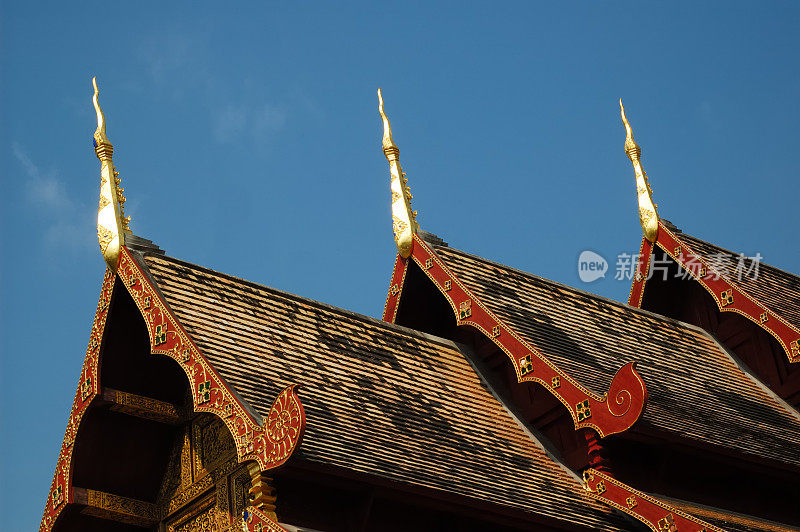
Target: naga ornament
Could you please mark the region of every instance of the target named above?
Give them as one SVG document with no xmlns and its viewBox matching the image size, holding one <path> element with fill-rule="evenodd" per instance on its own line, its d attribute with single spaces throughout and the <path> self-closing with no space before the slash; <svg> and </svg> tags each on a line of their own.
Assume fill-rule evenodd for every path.
<svg viewBox="0 0 800 532">
<path fill-rule="evenodd" d="M 411 254 L 415 234 L 419 228 L 416 218 L 416 212 L 411 209 L 411 201 L 412 197 L 406 179 L 399 162 L 399 150 L 393 141 L 390 123 L 384 111 L 381 89 L 378 89 L 379 111 L 382 118 L 384 130 L 382 144 L 384 155 L 389 163 L 391 179 L 391 200 L 392 218 L 394 239 L 400 255 L 404 258 L 408 258 Z"/>
<path fill-rule="evenodd" d="M 93 143 L 96 154 L 101 164 L 101 181 L 98 212 L 97 227 L 98 240 L 103 257 L 109 267 L 116 272 L 120 250 L 125 244 L 125 236 L 131 234 L 128 224 L 131 219 L 125 217 L 123 207 L 125 200 L 118 175 L 114 168 L 113 159 L 113 147 L 106 134 L 106 120 L 98 100 L 99 91 L 95 77 L 92 81 L 94 88 L 93 103 L 97 117 L 97 128 L 93 136 Z"/>
</svg>

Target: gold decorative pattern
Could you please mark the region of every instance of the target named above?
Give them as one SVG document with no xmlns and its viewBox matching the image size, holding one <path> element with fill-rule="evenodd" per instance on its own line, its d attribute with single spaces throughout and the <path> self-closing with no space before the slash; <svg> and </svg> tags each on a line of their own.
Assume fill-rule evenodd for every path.
<svg viewBox="0 0 800 532">
<path fill-rule="evenodd" d="M 656 241 L 658 233 L 659 221 L 657 210 L 657 204 L 654 203 L 652 197 L 652 190 L 647 176 L 641 164 L 641 149 L 634 139 L 632 134 L 632 130 L 626 116 L 624 107 L 620 98 L 620 104 L 621 116 L 626 132 L 626 138 L 624 148 L 626 154 L 631 161 L 634 169 L 636 180 L 639 209 L 640 221 L 645 238 L 651 243 Z"/>
<path fill-rule="evenodd" d="M 472 315 L 472 300 L 467 300 L 459 303 L 459 309 L 458 316 L 459 320 L 464 320 L 468 318 Z"/>
<path fill-rule="evenodd" d="M 161 488 L 162 497 L 154 507 L 160 515 L 168 515 L 196 501 L 234 470 L 239 462 L 255 461 L 262 472 L 278 467 L 289 458 L 301 441 L 305 423 L 305 414 L 295 391 L 297 385 L 290 385 L 278 395 L 266 420 L 257 422 L 227 387 L 187 335 L 129 251 L 123 246 L 120 251 L 117 271 L 107 269 L 82 371 L 40 527 L 41 532 L 50 531 L 59 515 L 68 504 L 75 503 L 76 489 L 71 486 L 72 451 L 81 420 L 88 407 L 99 395 L 98 374 L 100 349 L 116 276 L 121 280 L 136 304 L 147 326 L 151 354 L 169 356 L 179 363 L 188 376 L 193 412 L 206 412 L 216 415 L 220 429 L 229 432 L 229 459 L 210 473 L 195 477 L 195 472 L 202 473 L 201 468 L 195 468 L 192 457 L 199 447 L 192 444 L 190 432 L 185 433 L 182 444 L 175 448 L 176 459 L 171 467 L 179 481 Z M 209 435 L 201 445 L 206 447 L 206 453 L 224 453 L 215 436 Z M 226 530 L 231 526 L 228 518 L 219 513 L 221 530 Z M 121 403 L 130 402 L 130 396 L 119 396 Z M 113 514 L 116 520 L 126 520 L 125 515 Z M 204 403 L 197 402 L 198 394 L 203 396 Z M 97 500 L 109 502 L 111 495 Z"/>
<path fill-rule="evenodd" d="M 654 243 L 677 263 L 711 295 L 720 311 L 737 313 L 756 324 L 778 341 L 785 352 L 790 363 L 800 363 L 800 349 L 797 344 L 800 339 L 800 329 L 773 312 L 756 296 L 748 293 L 695 251 L 687 241 L 680 238 L 665 225 L 659 221 L 658 240 Z M 636 307 L 641 307 L 643 294 L 647 278 L 640 284 L 632 283 L 629 299 L 629 304 Z M 645 257 L 645 265 L 649 259 L 653 246 L 647 239 L 643 238 L 640 256 Z M 681 254 L 677 255 L 672 252 L 680 245 Z"/>
<path fill-rule="evenodd" d="M 174 524 L 168 527 L 169 532 L 220 532 L 225 530 L 226 526 L 220 511 L 214 503 L 213 497 L 207 501 L 208 506 L 204 508 L 199 512 L 192 512 Z"/>
<path fill-rule="evenodd" d="M 575 406 L 577 420 L 580 422 L 590 418 L 592 415 L 589 400 L 584 400 Z"/>
<path fill-rule="evenodd" d="M 98 224 L 97 226 L 98 240 L 102 253 L 105 254 L 110 244 L 114 240 L 115 236 L 113 232 Z"/>
<path fill-rule="evenodd" d="M 411 209 L 411 201 L 412 197 L 406 179 L 399 162 L 399 150 L 393 141 L 390 123 L 384 111 L 381 89 L 378 88 L 379 112 L 383 122 L 383 138 L 382 145 L 384 154 L 389 164 L 391 179 L 391 203 L 394 239 L 400 255 L 404 258 L 410 257 L 414 237 L 419 228 L 416 218 L 416 212 Z"/>
<path fill-rule="evenodd" d="M 734 298 L 732 289 L 728 289 L 720 292 L 720 302 L 723 307 L 729 306 L 734 303 Z"/>
<path fill-rule="evenodd" d="M 62 511 L 73 495 L 71 485 L 71 469 L 73 446 L 83 417 L 88 407 L 98 394 L 97 377 L 99 362 L 99 353 L 107 319 L 109 306 L 113 292 L 115 277 L 112 270 L 107 269 L 105 274 L 82 369 L 75 397 L 67 424 L 63 441 L 56 465 L 53 478 L 40 525 L 40 531 L 49 531 Z"/>
<path fill-rule="evenodd" d="M 290 385 L 279 394 L 263 424 L 257 422 L 234 395 L 208 362 L 180 324 L 127 249 L 123 248 L 119 262 L 119 276 L 126 281 L 127 288 L 145 321 L 149 334 L 152 353 L 166 355 L 180 363 L 188 378 L 192 392 L 194 412 L 211 412 L 221 419 L 233 437 L 239 462 L 255 459 L 265 471 L 280 466 L 287 460 L 301 440 L 305 422 L 305 415 L 295 391 L 298 385 Z M 150 298 L 150 308 L 144 305 L 145 298 Z M 290 427 L 280 425 L 288 422 Z"/>
<path fill-rule="evenodd" d="M 668 514 L 668 515 L 662 518 L 658 522 L 658 530 L 662 532 L 675 532 L 678 530 L 675 524 L 674 516 L 672 514 Z"/>
<path fill-rule="evenodd" d="M 630 362 L 617 370 L 607 393 L 599 395 L 586 388 L 558 368 L 537 349 L 524 340 L 511 328 L 483 304 L 468 287 L 464 285 L 419 235 L 415 235 L 412 258 L 444 296 L 455 315 L 457 325 L 475 327 L 500 348 L 511 359 L 518 381 L 538 381 L 560 402 L 568 409 L 577 429 L 590 426 L 602 437 L 621 432 L 627 429 L 640 418 L 647 398 L 647 389 L 635 369 L 635 362 Z M 588 399 L 592 412 L 591 420 L 578 421 L 574 405 Z M 519 360 L 532 352 L 536 355 L 530 359 L 535 371 L 523 376 L 520 372 Z M 491 330 L 496 325 L 502 325 L 502 336 L 492 337 Z M 553 387 L 551 378 L 559 376 L 558 387 Z M 434 264 L 428 270 L 423 266 L 429 259 Z M 451 290 L 444 290 L 445 281 L 451 281 Z"/>
<path fill-rule="evenodd" d="M 86 490 L 88 506 L 81 512 L 85 514 L 110 519 L 119 522 L 143 526 L 151 526 L 160 520 L 160 514 L 156 506 L 150 503 L 122 496 L 90 489 Z"/>
<path fill-rule="evenodd" d="M 158 421 L 166 423 L 176 424 L 185 416 L 186 412 L 170 403 L 163 401 L 127 392 L 105 388 L 103 394 L 103 399 L 112 402 L 109 410 L 120 412 L 139 417 Z"/>
<path fill-rule="evenodd" d="M 243 511 L 242 522 L 242 530 L 248 532 L 280 532 L 285 530 L 278 523 L 272 520 L 269 516 L 259 509 L 253 506 L 249 506 Z"/>
<path fill-rule="evenodd" d="M 689 531 L 724 532 L 723 530 L 643 492 L 636 490 L 606 474 L 591 468 L 583 472 L 584 487 L 591 497 L 601 501 L 633 517 L 655 532 L 670 531 Z"/>
<path fill-rule="evenodd" d="M 520 373 L 523 377 L 534 371 L 534 369 L 531 360 L 531 355 L 529 354 L 519 360 Z"/>
</svg>

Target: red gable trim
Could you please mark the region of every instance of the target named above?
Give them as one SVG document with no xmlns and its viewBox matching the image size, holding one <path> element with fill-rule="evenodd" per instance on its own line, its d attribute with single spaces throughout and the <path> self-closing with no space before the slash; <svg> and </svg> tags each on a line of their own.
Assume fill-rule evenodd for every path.
<svg viewBox="0 0 800 532">
<path fill-rule="evenodd" d="M 50 531 L 68 502 L 74 501 L 74 491 L 72 487 L 72 459 L 73 447 L 81 421 L 89 405 L 98 394 L 100 389 L 98 378 L 100 347 L 114 287 L 114 273 L 107 267 L 95 316 L 93 323 L 84 363 L 75 397 L 57 462 L 53 479 L 40 526 L 40 531 Z"/>
<path fill-rule="evenodd" d="M 469 325 L 480 331 L 506 353 L 513 363 L 519 382 L 535 381 L 543 386 L 566 407 L 572 417 L 576 429 L 588 427 L 597 431 L 601 437 L 625 431 L 641 417 L 647 397 L 647 391 L 644 383 L 635 369 L 635 361 L 627 364 L 619 369 L 612 381 L 609 391 L 601 396 L 590 391 L 557 367 L 538 350 L 526 342 L 507 325 L 498 318 L 470 291 L 464 286 L 422 239 L 415 234 L 411 257 L 446 298 L 455 314 L 458 325 Z M 398 258 L 392 278 L 393 287 L 397 279 L 403 281 L 407 265 L 401 265 Z M 387 302 L 393 297 L 391 287 Z"/>
<path fill-rule="evenodd" d="M 235 443 L 239 463 L 255 459 L 262 471 L 277 468 L 286 462 L 300 443 L 305 429 L 306 418 L 303 407 L 296 393 L 297 384 L 290 385 L 277 395 L 263 424 L 256 421 L 242 402 L 232 391 L 208 362 L 180 324 L 148 277 L 127 249 L 123 247 L 120 254 L 117 274 L 135 302 L 147 326 L 152 354 L 163 354 L 177 361 L 188 377 L 192 393 L 194 412 L 210 412 L 219 417 L 227 427 Z M 99 393 L 99 351 L 114 285 L 115 274 L 107 268 L 82 373 L 42 521 L 39 531 L 49 531 L 68 502 L 74 502 L 74 491 L 71 484 L 72 472 L 72 450 L 81 419 L 92 401 Z"/>
<path fill-rule="evenodd" d="M 296 385 L 289 386 L 278 395 L 263 425 L 254 420 L 246 407 L 217 373 L 187 334 L 149 279 L 127 249 L 123 247 L 118 268 L 118 274 L 134 300 L 144 319 L 149 333 L 152 354 L 163 354 L 177 361 L 188 377 L 191 388 L 195 412 L 207 412 L 217 415 L 229 429 L 237 448 L 237 456 L 240 463 L 249 460 L 256 460 L 263 471 L 275 468 L 286 462 L 301 440 L 305 426 L 305 413 L 301 403 L 295 392 Z"/>
<path fill-rule="evenodd" d="M 634 489 L 608 475 L 594 469 L 589 469 L 584 472 L 584 486 L 591 496 L 633 517 L 646 525 L 655 532 L 724 532 L 724 530 L 700 520 L 647 494 Z"/>
<path fill-rule="evenodd" d="M 722 272 L 717 271 L 705 261 L 688 245 L 676 235 L 671 232 L 663 223 L 659 222 L 659 232 L 655 244 L 686 270 L 713 298 L 721 312 L 735 312 L 744 316 L 778 340 L 791 363 L 800 362 L 800 331 L 770 310 L 731 281 L 722 276 Z M 640 257 L 647 257 L 639 263 L 633 280 L 628 303 L 633 306 L 641 307 L 642 297 L 650 268 L 650 259 L 652 244 L 643 239 Z"/>
<path fill-rule="evenodd" d="M 287 532 L 286 529 L 281 526 L 265 514 L 253 506 L 249 506 L 243 511 L 242 520 L 242 529 L 249 532 Z"/>
<path fill-rule="evenodd" d="M 398 254 L 394 267 L 390 281 L 390 285 L 385 304 L 382 319 L 390 323 L 395 323 L 396 316 L 408 266 L 408 260 Z"/>
</svg>

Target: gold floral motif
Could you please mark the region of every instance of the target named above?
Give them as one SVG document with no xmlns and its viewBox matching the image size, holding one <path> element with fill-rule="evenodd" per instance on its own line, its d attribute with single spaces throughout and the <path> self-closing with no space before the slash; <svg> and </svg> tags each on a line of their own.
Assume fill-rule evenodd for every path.
<svg viewBox="0 0 800 532">
<path fill-rule="evenodd" d="M 640 207 L 639 211 L 642 224 L 645 225 L 649 224 L 650 220 L 655 216 L 655 212 L 651 209 L 643 207 Z"/>
<path fill-rule="evenodd" d="M 531 354 L 529 354 L 519 360 L 520 376 L 523 377 L 533 372 L 534 370 L 531 359 Z"/>
<path fill-rule="evenodd" d="M 734 298 L 732 289 L 728 289 L 720 292 L 720 299 L 722 307 L 726 307 L 734 303 Z"/>
<path fill-rule="evenodd" d="M 459 312 L 458 316 L 459 320 L 463 320 L 468 318 L 472 315 L 471 304 L 471 300 L 467 300 L 459 303 Z"/>
<path fill-rule="evenodd" d="M 673 532 L 677 531 L 677 527 L 676 527 L 673 514 L 670 513 L 666 516 L 658 521 L 658 527 L 659 531 L 666 532 Z"/>
<path fill-rule="evenodd" d="M 577 421 L 580 422 L 590 418 L 592 415 L 589 400 L 587 399 L 577 404 L 575 408 L 576 412 Z"/>
<path fill-rule="evenodd" d="M 98 235 L 98 239 L 102 253 L 105 253 L 109 245 L 114 238 L 114 233 L 110 231 L 101 225 L 98 224 L 97 229 Z"/>
<path fill-rule="evenodd" d="M 393 233 L 397 239 L 403 233 L 408 226 L 408 224 L 396 217 L 393 217 Z"/>
</svg>

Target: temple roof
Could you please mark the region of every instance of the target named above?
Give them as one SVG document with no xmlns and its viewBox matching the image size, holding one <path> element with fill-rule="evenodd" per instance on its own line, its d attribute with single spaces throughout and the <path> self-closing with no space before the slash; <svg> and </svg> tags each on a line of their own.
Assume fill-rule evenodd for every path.
<svg viewBox="0 0 800 532">
<path fill-rule="evenodd" d="M 703 260 L 718 268 L 719 273 L 793 326 L 800 328 L 800 277 L 760 261 L 757 266 L 757 275 L 739 275 L 737 271 L 742 255 L 723 248 L 682 232 L 674 231 L 679 238 L 687 243 L 696 253 L 700 254 Z M 753 259 L 745 257 L 742 264 L 745 273 L 753 266 Z"/>
<path fill-rule="evenodd" d="M 417 487 L 438 490 L 544 517 L 548 520 L 579 525 L 598 530 L 638 529 L 639 525 L 587 496 L 579 479 L 554 459 L 487 388 L 458 347 L 448 341 L 335 308 L 166 257 L 148 255 L 144 261 L 173 312 L 217 371 L 258 412 L 265 415 L 277 392 L 291 383 L 302 383 L 301 395 L 308 419 L 305 437 L 294 459 L 342 468 Z"/>
<path fill-rule="evenodd" d="M 750 532 L 755 531 L 778 532 L 790 532 L 797 531 L 797 528 L 789 525 L 734 512 L 722 510 L 702 505 L 672 499 L 668 499 L 669 503 L 676 508 L 689 513 L 707 522 L 723 529 L 729 532 Z"/>
<path fill-rule="evenodd" d="M 495 314 L 528 342 L 541 350 L 545 356 L 572 375 L 579 375 L 582 383 L 597 392 L 607 389 L 618 367 L 628 362 L 638 361 L 637 369 L 648 387 L 648 403 L 642 418 L 632 429 L 653 431 L 705 447 L 710 446 L 800 467 L 800 416 L 736 362 L 729 353 L 706 332 L 694 326 L 594 295 L 462 252 L 440 244 L 434 248 L 447 267 Z"/>
</svg>

